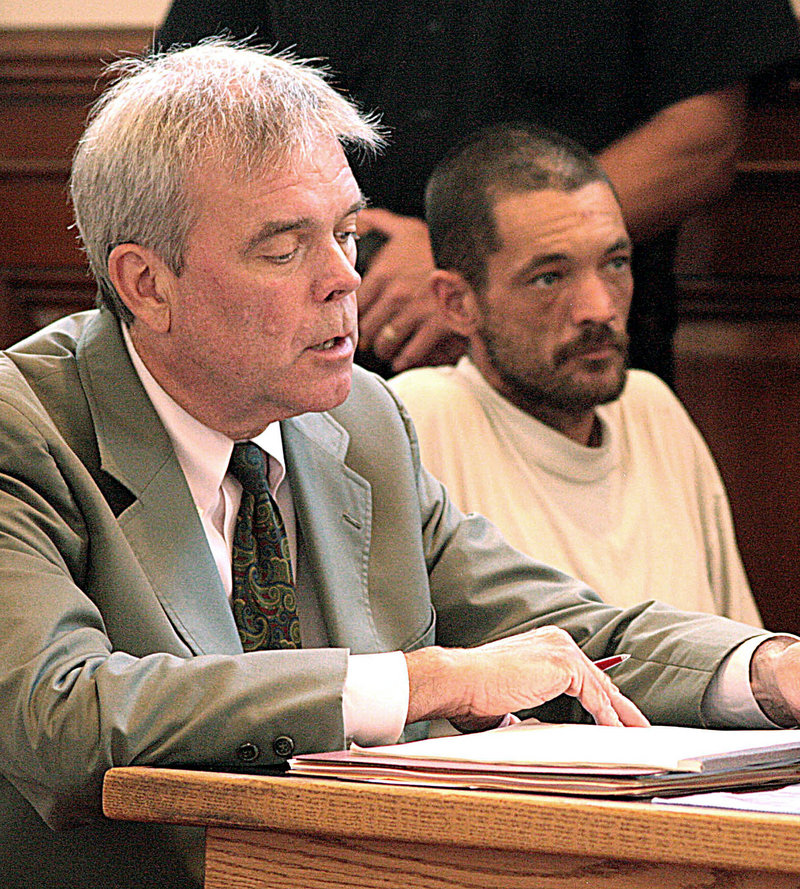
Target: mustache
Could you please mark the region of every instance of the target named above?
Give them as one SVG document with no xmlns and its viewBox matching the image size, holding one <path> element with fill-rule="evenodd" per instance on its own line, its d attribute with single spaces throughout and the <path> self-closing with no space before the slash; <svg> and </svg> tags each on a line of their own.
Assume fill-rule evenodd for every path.
<svg viewBox="0 0 800 889">
<path fill-rule="evenodd" d="M 570 359 L 599 348 L 609 347 L 618 350 L 623 356 L 627 355 L 629 337 L 626 332 L 614 330 L 608 324 L 588 324 L 581 329 L 577 337 L 556 350 L 553 357 L 554 365 L 560 365 Z"/>
</svg>

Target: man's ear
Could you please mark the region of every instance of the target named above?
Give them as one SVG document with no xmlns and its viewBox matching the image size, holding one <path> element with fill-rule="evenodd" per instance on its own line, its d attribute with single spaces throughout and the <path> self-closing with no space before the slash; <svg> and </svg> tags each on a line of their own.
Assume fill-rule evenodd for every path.
<svg viewBox="0 0 800 889">
<path fill-rule="evenodd" d="M 430 283 L 436 298 L 439 309 L 451 328 L 457 333 L 466 337 L 471 337 L 477 329 L 480 321 L 480 314 L 474 291 L 460 273 L 450 270 L 436 269 L 431 276 Z"/>
<path fill-rule="evenodd" d="M 115 247 L 109 255 L 108 262 L 109 275 L 121 299 L 139 322 L 158 333 L 165 333 L 169 331 L 171 319 L 170 297 L 175 276 L 160 257 L 153 251 L 136 243 L 125 243 Z"/>
</svg>

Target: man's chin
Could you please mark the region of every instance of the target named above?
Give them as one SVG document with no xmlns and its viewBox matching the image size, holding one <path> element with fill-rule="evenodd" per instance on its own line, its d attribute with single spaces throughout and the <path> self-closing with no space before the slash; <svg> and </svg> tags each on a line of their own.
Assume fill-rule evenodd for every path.
<svg viewBox="0 0 800 889">
<path fill-rule="evenodd" d="M 572 375 L 570 385 L 564 386 L 561 391 L 566 400 L 572 402 L 572 406 L 587 409 L 614 401 L 622 394 L 627 378 L 627 368 L 624 366 L 612 368 L 608 368 L 599 373 L 589 371 Z"/>
<path fill-rule="evenodd" d="M 627 378 L 627 368 L 624 366 L 615 371 L 607 380 L 598 380 L 592 388 L 594 395 L 594 403 L 598 405 L 608 403 L 614 401 L 620 397 L 625 386 Z"/>
<path fill-rule="evenodd" d="M 329 410 L 339 406 L 348 398 L 352 387 L 352 367 L 351 371 L 336 384 L 320 394 L 316 407 L 310 408 L 311 411 L 321 412 Z"/>
</svg>

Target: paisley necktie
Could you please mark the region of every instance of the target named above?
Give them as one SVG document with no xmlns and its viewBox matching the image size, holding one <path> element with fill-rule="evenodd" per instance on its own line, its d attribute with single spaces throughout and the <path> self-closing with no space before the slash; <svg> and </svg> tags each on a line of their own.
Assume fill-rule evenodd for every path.
<svg viewBox="0 0 800 889">
<path fill-rule="evenodd" d="M 232 566 L 233 570 L 233 611 L 244 651 L 300 647 L 300 636 L 291 563 L 287 536 L 278 508 L 268 489 L 268 455 L 253 442 L 235 443 L 229 467 L 230 471 L 243 487 L 242 498 L 234 533 Z"/>
</svg>

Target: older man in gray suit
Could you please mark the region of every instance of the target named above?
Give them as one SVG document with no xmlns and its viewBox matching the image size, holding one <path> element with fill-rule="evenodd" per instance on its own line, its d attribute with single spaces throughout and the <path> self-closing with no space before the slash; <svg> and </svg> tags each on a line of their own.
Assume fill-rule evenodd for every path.
<svg viewBox="0 0 800 889">
<path fill-rule="evenodd" d="M 351 367 L 356 341 L 356 219 L 364 202 L 342 148 L 377 146 L 378 131 L 308 66 L 218 42 L 124 65 L 121 78 L 103 98 L 76 153 L 71 186 L 77 221 L 100 292 L 101 309 L 63 320 L 0 356 L 0 859 L 0 884 L 64 887 L 196 886 L 198 834 L 101 820 L 101 781 L 108 767 L 133 763 L 187 765 L 221 769 L 280 766 L 291 754 L 420 737 L 431 717 L 446 717 L 462 730 L 484 728 L 549 701 L 559 714 L 611 724 L 679 723 L 794 724 L 800 711 L 794 641 L 710 616 L 686 615 L 655 604 L 626 611 L 605 605 L 585 586 L 512 550 L 487 521 L 458 513 L 442 488 L 420 465 L 414 433 L 399 403 L 379 379 Z M 619 689 L 590 660 L 622 650 L 633 655 L 616 673 Z"/>
</svg>

